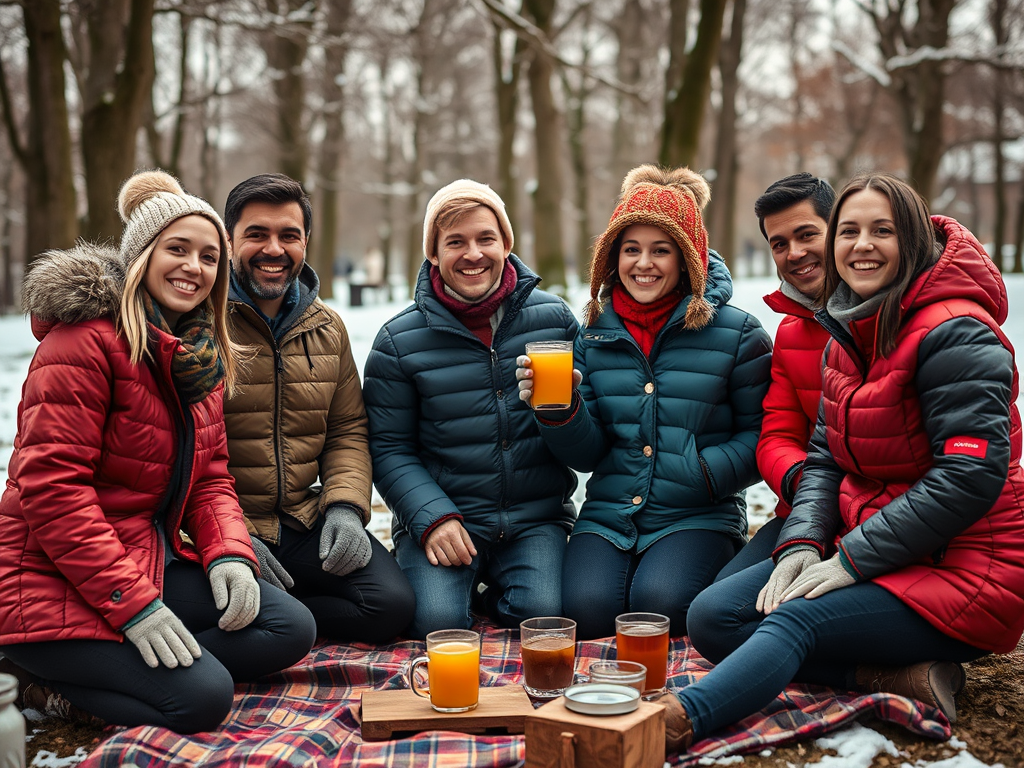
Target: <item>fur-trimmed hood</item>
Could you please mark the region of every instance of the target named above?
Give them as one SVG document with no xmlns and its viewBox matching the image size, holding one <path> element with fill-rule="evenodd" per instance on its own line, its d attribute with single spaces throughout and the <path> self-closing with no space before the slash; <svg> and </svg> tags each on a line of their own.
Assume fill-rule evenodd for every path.
<svg viewBox="0 0 1024 768">
<path fill-rule="evenodd" d="M 24 281 L 22 292 L 22 308 L 32 316 L 34 334 L 40 339 L 56 322 L 71 324 L 115 314 L 119 311 L 125 280 L 125 268 L 117 250 L 107 245 L 80 242 L 71 249 L 49 251 L 41 255 L 32 266 Z"/>
</svg>

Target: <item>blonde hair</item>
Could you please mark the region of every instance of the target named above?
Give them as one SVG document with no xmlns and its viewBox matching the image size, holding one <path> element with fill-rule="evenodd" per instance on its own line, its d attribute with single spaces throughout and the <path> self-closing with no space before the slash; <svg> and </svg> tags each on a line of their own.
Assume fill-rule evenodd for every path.
<svg viewBox="0 0 1024 768">
<path fill-rule="evenodd" d="M 141 294 L 144 289 L 143 281 L 159 236 L 159 232 L 131 264 L 127 271 L 121 303 L 115 325 L 119 334 L 124 336 L 129 346 L 131 363 L 137 365 L 146 357 L 153 359 L 148 347 L 148 322 Z M 230 253 L 222 252 L 218 260 L 217 276 L 210 294 L 203 303 L 213 316 L 214 340 L 224 366 L 225 395 L 229 396 L 233 393 L 242 367 L 250 349 L 231 340 L 228 316 L 228 304 L 230 261 Z"/>
</svg>

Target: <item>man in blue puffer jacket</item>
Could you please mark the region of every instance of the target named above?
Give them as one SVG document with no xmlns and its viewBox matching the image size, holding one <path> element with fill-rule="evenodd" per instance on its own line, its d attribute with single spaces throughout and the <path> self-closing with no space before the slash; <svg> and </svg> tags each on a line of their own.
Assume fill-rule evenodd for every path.
<svg viewBox="0 0 1024 768">
<path fill-rule="evenodd" d="M 561 579 L 563 552 L 576 514 L 571 498 L 576 485 L 575 474 L 553 456 L 540 436 L 532 411 L 518 398 L 515 364 L 528 341 L 573 340 L 579 325 L 564 301 L 537 288 L 540 279 L 512 253 L 513 233 L 501 199 L 488 186 L 461 179 L 439 190 L 428 203 L 424 225 L 424 263 L 419 274 L 413 304 L 386 323 L 378 334 L 365 366 L 363 394 L 369 419 L 374 482 L 394 514 L 393 535 L 397 559 L 417 594 L 417 608 L 410 635 L 421 638 L 437 629 L 470 627 L 470 595 L 479 578 L 492 584 L 490 601 L 501 624 L 512 627 L 528 617 L 561 615 Z"/>
</svg>

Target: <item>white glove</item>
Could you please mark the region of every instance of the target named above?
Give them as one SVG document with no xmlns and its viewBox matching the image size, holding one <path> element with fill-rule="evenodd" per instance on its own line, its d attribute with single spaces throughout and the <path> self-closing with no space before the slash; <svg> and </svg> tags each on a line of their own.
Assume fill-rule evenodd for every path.
<svg viewBox="0 0 1024 768">
<path fill-rule="evenodd" d="M 782 601 L 783 594 L 805 569 L 820 562 L 820 557 L 815 549 L 801 549 L 785 555 L 778 561 L 768 581 L 758 595 L 756 606 L 757 610 L 767 615 L 777 608 Z"/>
<path fill-rule="evenodd" d="M 249 625 L 258 614 L 260 605 L 260 593 L 258 583 L 249 565 L 235 561 L 227 561 L 218 564 L 211 568 L 208 575 L 211 586 L 216 608 L 224 612 L 217 624 L 222 630 L 233 631 L 241 629 Z"/>
<path fill-rule="evenodd" d="M 782 595 L 781 602 L 785 602 L 801 596 L 811 599 L 818 597 L 836 589 L 852 585 L 856 581 L 842 565 L 838 553 L 828 560 L 814 564 L 804 570 Z"/>
<path fill-rule="evenodd" d="M 147 665 L 152 668 L 157 668 L 161 662 L 168 668 L 173 669 L 180 665 L 186 667 L 191 666 L 194 660 L 199 658 L 202 652 L 198 643 L 176 615 L 166 606 L 162 606 L 151 614 L 123 631 L 125 637 L 137 647 Z"/>
<path fill-rule="evenodd" d="M 533 375 L 530 358 L 526 355 L 522 355 L 517 358 L 516 378 L 518 382 L 519 394 L 519 399 L 529 404 L 532 398 L 533 383 L 532 379 Z M 582 373 L 574 367 L 573 372 L 573 390 L 577 389 L 580 385 L 582 381 Z"/>
</svg>

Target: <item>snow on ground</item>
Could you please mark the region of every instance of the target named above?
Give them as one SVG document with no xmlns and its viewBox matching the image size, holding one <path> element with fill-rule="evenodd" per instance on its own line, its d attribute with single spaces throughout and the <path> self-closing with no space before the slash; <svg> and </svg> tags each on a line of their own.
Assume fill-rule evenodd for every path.
<svg viewBox="0 0 1024 768">
<path fill-rule="evenodd" d="M 0 479 L 6 479 L 7 464 L 13 449 L 18 405 L 25 376 L 37 343 L 31 332 L 28 318 L 21 316 L 0 317 Z M 347 284 L 337 281 L 335 289 L 337 299 L 328 302 L 341 313 L 349 333 L 354 356 L 361 371 L 378 330 L 386 321 L 410 303 L 404 299 L 389 300 L 364 291 L 364 307 L 350 307 Z M 875 731 L 856 723 L 850 727 L 817 741 L 818 746 L 837 750 L 838 756 L 825 758 L 820 765 L 832 768 L 868 768 L 875 756 L 885 753 L 896 757 L 894 745 Z M 777 288 L 776 279 L 761 277 L 737 277 L 732 304 L 754 314 L 773 338 L 781 318 L 764 304 L 761 297 Z M 1024 349 L 1024 279 L 1023 275 L 1006 275 L 1011 312 L 1004 329 L 1014 346 Z M 749 521 L 755 528 L 768 519 L 777 499 L 763 482 L 747 490 Z M 964 750 L 954 757 L 930 764 L 930 768 L 981 768 L 984 764 Z M 390 516 L 386 513 L 375 513 L 370 528 L 380 539 L 390 540 Z M 587 297 L 586 286 L 574 286 L 569 291 L 573 308 L 579 315 Z M 580 504 L 585 494 L 582 481 L 576 497 Z M 904 762 L 902 768 L 921 768 L 923 764 L 912 765 Z M 725 761 L 713 761 L 708 764 L 725 765 Z M 1024 408 L 1024 394 L 1017 403 Z M 405 296 L 404 289 L 394 295 Z M 962 750 L 963 745 L 950 744 Z"/>
</svg>

